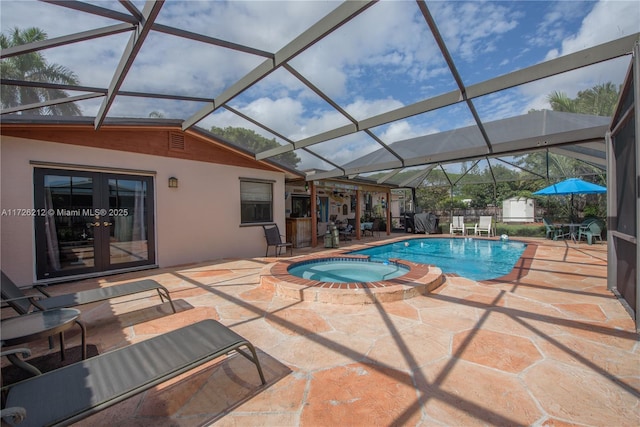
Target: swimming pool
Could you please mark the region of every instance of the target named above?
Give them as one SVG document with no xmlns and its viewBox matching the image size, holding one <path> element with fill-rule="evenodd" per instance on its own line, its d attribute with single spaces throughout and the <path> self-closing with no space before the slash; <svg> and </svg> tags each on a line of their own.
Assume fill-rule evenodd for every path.
<svg viewBox="0 0 640 427">
<path fill-rule="evenodd" d="M 527 245 L 521 242 L 488 240 L 468 238 L 428 238 L 424 239 L 412 239 L 352 252 L 348 254 L 368 255 L 372 261 L 387 262 L 391 259 L 401 259 L 419 263 L 436 265 L 445 273 L 451 273 L 474 280 L 488 280 L 503 276 L 511 272 L 516 263 L 520 258 Z"/>
<path fill-rule="evenodd" d="M 326 259 L 311 260 L 297 263 L 288 268 L 289 274 L 302 278 L 324 282 L 342 283 L 371 282 L 390 280 L 403 275 L 407 273 L 410 269 L 395 262 L 373 262 L 366 259 L 332 258 L 324 258 Z"/>
</svg>

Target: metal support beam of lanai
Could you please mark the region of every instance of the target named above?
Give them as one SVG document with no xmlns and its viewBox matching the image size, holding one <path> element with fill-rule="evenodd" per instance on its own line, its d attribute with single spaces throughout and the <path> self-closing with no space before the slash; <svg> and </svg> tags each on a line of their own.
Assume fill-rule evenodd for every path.
<svg viewBox="0 0 640 427">
<path fill-rule="evenodd" d="M 349 21 L 375 3 L 374 1 L 349 1 L 343 3 L 276 53 L 273 59 L 268 59 L 259 65 L 217 97 L 213 102 L 205 106 L 189 118 L 185 120 L 182 127 L 186 130 L 220 107 L 275 70 L 344 24 Z"/>
<path fill-rule="evenodd" d="M 137 28 L 131 35 L 120 61 L 109 86 L 107 95 L 103 101 L 95 118 L 94 125 L 96 129 L 100 128 L 127 74 L 146 38 L 150 31 L 154 21 L 157 17 L 164 3 L 164 0 L 159 0 L 155 1 L 147 0 L 142 13 L 145 19 L 137 24 Z"/>
</svg>

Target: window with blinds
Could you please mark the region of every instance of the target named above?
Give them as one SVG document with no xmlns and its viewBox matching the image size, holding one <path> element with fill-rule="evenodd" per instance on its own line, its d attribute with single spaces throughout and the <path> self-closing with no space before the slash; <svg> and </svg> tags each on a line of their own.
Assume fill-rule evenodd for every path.
<svg viewBox="0 0 640 427">
<path fill-rule="evenodd" d="M 241 224 L 252 223 L 273 222 L 273 184 L 270 182 L 265 182 L 245 180 L 240 180 L 241 202 Z"/>
</svg>

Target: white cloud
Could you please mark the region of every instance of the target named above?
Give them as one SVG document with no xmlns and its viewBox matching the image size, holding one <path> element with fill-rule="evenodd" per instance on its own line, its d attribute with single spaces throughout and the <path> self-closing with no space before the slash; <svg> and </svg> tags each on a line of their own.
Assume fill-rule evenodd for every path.
<svg viewBox="0 0 640 427">
<path fill-rule="evenodd" d="M 294 67 L 359 120 L 402 107 L 410 96 L 399 92 L 408 91 L 416 99 L 423 99 L 426 93 L 440 93 L 450 90 L 445 84 L 450 73 L 414 1 L 379 2 L 292 60 Z M 571 32 L 586 3 L 561 1 L 540 3 L 550 7 L 531 35 L 517 33 L 525 19 L 520 2 L 432 2 L 428 3 L 450 51 L 473 68 L 480 55 L 492 55 L 500 40 L 515 35 L 530 42 L 518 50 L 519 55 L 528 54 L 540 46 L 553 58 L 636 32 L 640 21 L 640 7 L 636 1 L 604 1 L 595 3 L 577 31 Z M 187 2 L 170 1 L 163 6 L 158 22 L 257 48 L 275 52 L 341 3 L 336 2 L 270 1 Z M 125 80 L 123 89 L 209 97 L 215 97 L 265 59 L 260 57 L 152 32 Z M 293 140 L 300 140 L 344 125 L 349 122 L 281 68 L 230 103 Z M 531 108 L 549 108 L 545 98 L 552 90 L 562 90 L 572 97 L 580 90 L 609 81 L 620 84 L 626 70 L 625 60 L 621 59 L 530 84 L 488 97 L 483 102 L 483 120 L 523 114 Z M 49 61 L 67 66 L 78 74 L 82 84 L 108 87 L 130 34 L 125 34 L 42 51 Z M 36 26 L 45 29 L 51 38 L 117 23 L 111 20 L 40 2 L 2 0 L 1 28 Z M 468 115 L 451 114 L 449 108 L 426 118 L 404 120 L 386 126 L 381 136 L 386 143 L 429 133 L 439 128 L 452 128 L 443 124 L 444 119 L 468 124 Z M 339 164 L 380 147 L 359 133 L 333 142 L 322 149 Z M 174 107 L 155 100 L 135 100 L 130 102 L 115 102 L 112 113 L 133 117 L 157 109 L 170 118 L 191 114 L 193 106 Z M 272 138 L 261 129 L 227 111 L 220 110 L 198 124 L 205 129 L 211 126 L 243 126 Z M 496 57 L 500 66 L 516 64 L 515 58 Z M 99 100 L 85 101 L 90 110 L 96 112 Z M 126 13 L 120 4 L 114 1 L 108 5 Z"/>
<path fill-rule="evenodd" d="M 616 0 L 614 1 L 601 1 L 596 4 L 591 12 L 583 20 L 580 30 L 575 34 L 570 36 L 563 40 L 562 45 L 561 54 L 564 55 L 635 33 L 640 31 L 640 4 L 636 1 L 624 1 Z"/>
<path fill-rule="evenodd" d="M 443 59 L 437 54 L 438 50 L 414 2 L 401 2 L 381 2 L 368 9 L 293 60 L 293 65 L 329 96 L 335 99 L 352 98 L 358 94 L 353 90 L 358 89 L 378 78 L 377 74 L 396 75 L 400 78 L 424 79 L 430 76 L 429 70 L 435 67 L 442 68 Z"/>
<path fill-rule="evenodd" d="M 349 135 L 333 140 L 323 142 L 312 147 L 311 150 L 335 163 L 339 165 L 343 165 L 357 158 L 377 150 L 382 146 L 362 132 Z"/>
<path fill-rule="evenodd" d="M 601 44 L 639 31 L 640 3 L 633 1 L 599 1 L 582 21 L 580 28 L 573 34 L 568 35 L 562 42 L 560 48 L 550 49 L 546 59 L 567 55 L 576 51 Z M 551 109 L 546 97 L 553 91 L 560 91 L 565 93 L 570 97 L 575 97 L 579 91 L 610 81 L 617 85 L 623 82 L 629 62 L 629 57 L 618 59 L 576 70 L 523 86 L 520 90 L 522 95 L 530 99 L 521 113 L 525 113 L 531 109 Z"/>
<path fill-rule="evenodd" d="M 402 103 L 392 98 L 369 100 L 361 98 L 356 98 L 354 101 L 345 106 L 345 110 L 357 119 L 362 119 L 378 115 L 388 111 L 403 107 Z"/>
<path fill-rule="evenodd" d="M 408 139 L 427 134 L 423 131 L 417 132 L 417 130 L 413 128 L 409 122 L 405 120 L 400 121 L 392 123 L 388 127 L 380 136 L 383 141 L 388 144 L 398 141 Z"/>
<path fill-rule="evenodd" d="M 493 51 L 495 47 L 495 39 L 502 36 L 517 27 L 518 20 L 522 18 L 520 13 L 512 10 L 504 4 L 498 2 L 494 3 L 482 2 L 437 2 L 432 5 L 434 18 L 450 52 L 457 52 L 464 60 L 472 62 L 478 55 Z"/>
<path fill-rule="evenodd" d="M 546 2 L 541 4 L 542 7 L 546 7 L 547 9 L 542 19 L 538 24 L 535 34 L 529 38 L 529 43 L 534 46 L 538 46 L 545 47 L 559 43 L 569 34 L 569 29 L 575 26 L 576 20 L 580 20 L 585 14 L 586 9 L 593 7 L 594 3 L 589 1 L 559 1 L 557 2 Z"/>
</svg>

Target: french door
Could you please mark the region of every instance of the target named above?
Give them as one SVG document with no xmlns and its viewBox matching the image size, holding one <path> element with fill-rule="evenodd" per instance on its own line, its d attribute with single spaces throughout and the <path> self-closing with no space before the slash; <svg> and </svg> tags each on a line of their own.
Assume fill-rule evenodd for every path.
<svg viewBox="0 0 640 427">
<path fill-rule="evenodd" d="M 43 279 L 107 271 L 155 264 L 153 177 L 89 171 L 76 171 L 36 168 L 34 172 L 34 190 L 36 253 L 36 270 L 38 279 Z"/>
</svg>

